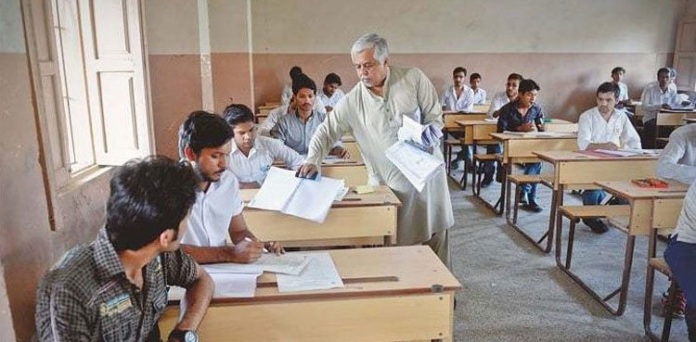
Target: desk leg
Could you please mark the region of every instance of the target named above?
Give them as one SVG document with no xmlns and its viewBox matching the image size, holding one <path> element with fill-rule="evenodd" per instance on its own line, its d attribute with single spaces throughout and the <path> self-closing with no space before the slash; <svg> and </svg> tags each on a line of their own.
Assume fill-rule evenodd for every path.
<svg viewBox="0 0 696 342">
<path fill-rule="evenodd" d="M 564 199 L 564 191 L 563 186 L 559 184 L 557 189 L 553 191 L 552 195 L 552 199 L 550 211 L 549 224 L 547 231 L 543 237 L 537 242 L 541 243 L 545 237 L 547 240 L 546 247 L 542 250 L 546 253 L 551 252 L 552 246 L 554 232 L 556 228 L 555 226 L 558 214 L 558 208 L 563 205 Z"/>
<path fill-rule="evenodd" d="M 653 341 L 660 341 L 661 339 L 653 332 L 651 327 L 652 315 L 652 302 L 654 291 L 654 282 L 655 270 L 650 263 L 650 259 L 655 257 L 656 251 L 657 229 L 651 230 L 648 248 L 648 262 L 646 278 L 646 282 L 644 304 L 644 314 L 643 321 L 645 334 Z"/>
</svg>

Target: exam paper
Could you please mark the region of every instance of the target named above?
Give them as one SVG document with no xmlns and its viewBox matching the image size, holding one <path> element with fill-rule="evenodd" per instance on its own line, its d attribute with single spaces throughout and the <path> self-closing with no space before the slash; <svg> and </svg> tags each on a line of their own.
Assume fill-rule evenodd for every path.
<svg viewBox="0 0 696 342">
<path fill-rule="evenodd" d="M 329 253 L 324 252 L 318 253 L 305 254 L 310 257 L 310 261 L 306 268 L 298 275 L 290 275 L 280 274 L 276 276 L 279 292 L 292 292 L 318 290 L 345 287 Z"/>
<path fill-rule="evenodd" d="M 211 273 L 210 275 L 215 284 L 214 298 L 249 298 L 254 297 L 255 294 L 257 278 L 261 273 Z"/>
<path fill-rule="evenodd" d="M 307 255 L 298 253 L 288 253 L 277 255 L 270 253 L 264 253 L 259 259 L 252 263 L 245 264 L 233 263 L 208 264 L 203 266 L 209 274 L 259 274 L 263 272 L 280 273 L 296 275 L 300 273 L 306 267 L 309 262 L 309 258 Z"/>
<path fill-rule="evenodd" d="M 385 154 L 390 161 L 394 164 L 418 191 L 422 191 L 425 185 L 433 176 L 444 163 L 436 157 L 428 153 L 406 143 L 402 141 L 398 141 L 386 150 Z"/>
<path fill-rule="evenodd" d="M 261 209 L 281 211 L 292 196 L 296 190 L 302 179 L 298 178 L 294 176 L 295 171 L 281 169 L 276 167 L 271 167 L 264 182 L 259 190 L 247 206 Z"/>
<path fill-rule="evenodd" d="M 397 133 L 398 139 L 404 141 L 411 141 L 426 147 L 438 145 L 443 133 L 432 125 L 423 125 L 408 116 L 404 115 L 403 118 L 403 122 L 402 126 Z"/>
</svg>

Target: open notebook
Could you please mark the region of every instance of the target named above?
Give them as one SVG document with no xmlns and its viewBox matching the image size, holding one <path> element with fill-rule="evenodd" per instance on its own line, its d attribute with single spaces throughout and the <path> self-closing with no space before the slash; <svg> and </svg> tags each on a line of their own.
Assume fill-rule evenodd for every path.
<svg viewBox="0 0 696 342">
<path fill-rule="evenodd" d="M 313 221 L 319 223 L 323 223 L 337 194 L 345 189 L 344 180 L 325 177 L 320 177 L 316 180 L 306 179 L 295 177 L 295 171 L 272 167 L 269 171 L 265 180 L 253 199 L 249 202 L 248 206 L 254 208 L 277 211 Z"/>
</svg>

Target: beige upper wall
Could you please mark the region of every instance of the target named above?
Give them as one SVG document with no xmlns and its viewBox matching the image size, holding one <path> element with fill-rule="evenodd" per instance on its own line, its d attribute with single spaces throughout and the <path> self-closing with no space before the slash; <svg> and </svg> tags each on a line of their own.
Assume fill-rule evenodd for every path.
<svg viewBox="0 0 696 342">
<path fill-rule="evenodd" d="M 240 52 L 249 52 L 249 46 L 247 28 L 247 0 L 208 0 L 210 28 L 211 51 L 215 53 Z"/>
<path fill-rule="evenodd" d="M 252 9 L 253 50 L 257 53 L 346 53 L 353 41 L 362 34 L 372 31 L 378 32 L 389 40 L 392 52 L 401 53 L 540 52 L 549 53 L 618 53 L 665 53 L 673 51 L 676 22 L 687 6 L 687 0 L 503 0 L 485 1 L 463 0 L 384 0 L 377 2 L 369 0 L 253 0 Z"/>
<path fill-rule="evenodd" d="M 21 16 L 16 14 L 20 12 L 20 4 L 19 0 L 0 0 L 0 53 L 23 53 L 27 50 L 24 43 L 23 30 L 23 25 Z"/>
</svg>

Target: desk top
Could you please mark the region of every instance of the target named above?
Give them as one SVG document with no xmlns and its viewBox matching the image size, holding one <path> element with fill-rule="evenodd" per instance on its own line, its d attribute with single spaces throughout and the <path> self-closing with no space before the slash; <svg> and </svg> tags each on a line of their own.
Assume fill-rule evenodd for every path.
<svg viewBox="0 0 696 342">
<path fill-rule="evenodd" d="M 652 198 L 656 199 L 669 198 L 684 198 L 689 186 L 680 182 L 672 181 L 667 181 L 669 187 L 665 189 L 649 188 L 645 188 L 637 186 L 630 181 L 601 181 L 595 183 L 609 192 L 620 197 L 630 199 L 641 199 Z"/>
<path fill-rule="evenodd" d="M 682 110 L 684 109 L 661 109 L 660 108 L 659 113 L 664 114 L 687 114 L 696 113 L 696 109 Z"/>
<path fill-rule="evenodd" d="M 660 155 L 643 155 L 626 157 L 612 156 L 609 155 L 605 156 L 599 156 L 580 153 L 576 151 L 562 151 L 546 151 L 532 152 L 542 160 L 552 163 L 561 162 L 584 161 L 605 161 L 609 160 L 614 161 L 647 160 L 657 160 Z"/>
<path fill-rule="evenodd" d="M 371 193 L 363 194 L 358 194 L 354 192 L 355 188 L 351 187 L 348 193 L 342 201 L 334 201 L 331 208 L 356 207 L 376 206 L 389 205 L 402 206 L 400 201 L 389 187 L 384 185 L 374 187 L 375 191 Z M 242 200 L 246 203 L 250 201 L 255 196 L 259 189 L 240 189 L 240 193 Z M 255 210 L 257 209 L 249 208 Z"/>
<path fill-rule="evenodd" d="M 480 115 L 482 114 L 487 115 L 487 112 L 479 111 L 466 112 L 462 111 L 443 111 L 443 115 Z"/>
<path fill-rule="evenodd" d="M 517 140 L 540 139 L 577 139 L 577 133 L 563 132 L 527 132 L 522 134 L 506 133 L 492 133 L 490 134 L 494 139 L 502 141 L 511 140 Z"/>
<path fill-rule="evenodd" d="M 683 120 L 688 123 L 696 123 L 696 117 L 694 118 L 684 118 Z"/>
<path fill-rule="evenodd" d="M 265 273 L 258 278 L 255 298 L 229 298 L 213 299 L 212 303 L 241 303 L 296 299 L 312 299 L 360 296 L 390 295 L 424 293 L 430 293 L 432 286 L 437 284 L 442 286 L 444 291 L 453 291 L 461 288 L 461 284 L 442 263 L 428 246 L 403 246 L 402 247 L 368 248 L 328 250 L 332 258 L 337 270 L 344 282 L 345 288 L 311 291 L 283 293 L 278 292 L 275 274 Z"/>
</svg>

